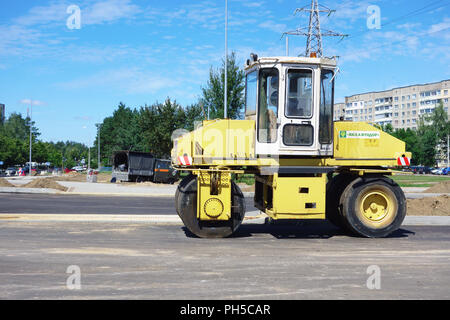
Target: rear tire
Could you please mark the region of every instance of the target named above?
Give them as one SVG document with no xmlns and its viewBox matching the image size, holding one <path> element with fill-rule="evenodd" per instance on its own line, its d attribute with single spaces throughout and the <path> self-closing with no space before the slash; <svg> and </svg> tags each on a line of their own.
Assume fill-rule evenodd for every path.
<svg viewBox="0 0 450 320">
<path fill-rule="evenodd" d="M 176 209 L 178 214 L 189 231 L 200 238 L 225 238 L 231 236 L 241 225 L 245 215 L 245 203 L 243 194 L 237 185 L 232 181 L 232 216 L 230 220 L 226 221 L 213 221 L 209 222 L 199 221 L 197 218 L 197 177 L 193 175 L 190 175 L 181 182 L 177 189 L 175 197 Z"/>
<path fill-rule="evenodd" d="M 358 178 L 349 184 L 341 196 L 340 201 L 340 209 L 346 225 L 349 230 L 360 236 L 372 238 L 378 238 L 385 237 L 398 229 L 401 225 L 406 215 L 406 201 L 405 196 L 401 188 L 395 182 L 388 178 L 379 176 L 380 177 L 368 177 Z"/>
</svg>

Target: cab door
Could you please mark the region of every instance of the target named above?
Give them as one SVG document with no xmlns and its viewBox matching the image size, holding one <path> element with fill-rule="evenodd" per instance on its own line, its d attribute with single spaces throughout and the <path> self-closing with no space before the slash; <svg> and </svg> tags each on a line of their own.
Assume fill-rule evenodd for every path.
<svg viewBox="0 0 450 320">
<path fill-rule="evenodd" d="M 256 126 L 257 130 L 256 135 L 255 151 L 258 156 L 270 156 L 278 154 L 279 142 L 279 119 L 280 91 L 280 71 L 276 66 L 271 67 L 270 66 L 259 69 L 258 80 L 258 93 L 256 119 Z"/>
<path fill-rule="evenodd" d="M 318 96 L 316 80 L 318 72 L 317 66 L 288 66 L 284 69 L 285 85 L 285 101 L 283 111 L 281 118 L 280 134 L 281 138 L 280 147 L 280 154 L 291 155 L 316 155 L 318 148 L 317 138 L 318 116 L 316 110 L 318 110 L 316 105 Z"/>
</svg>

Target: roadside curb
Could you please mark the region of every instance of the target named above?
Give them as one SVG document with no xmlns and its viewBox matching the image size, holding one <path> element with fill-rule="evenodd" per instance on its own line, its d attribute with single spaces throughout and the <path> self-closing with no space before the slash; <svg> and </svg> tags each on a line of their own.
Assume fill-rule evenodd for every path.
<svg viewBox="0 0 450 320">
<path fill-rule="evenodd" d="M 54 189 L 34 188 L 30 188 L 10 187 L 0 187 L 0 193 L 4 193 L 23 194 L 50 194 L 54 195 L 55 194 L 65 194 L 65 193 Z"/>
<path fill-rule="evenodd" d="M 90 196 L 109 197 L 107 196 L 120 197 L 148 197 L 152 198 L 157 197 L 174 197 L 176 193 L 170 194 L 154 194 L 148 193 L 150 194 L 132 193 L 88 193 L 72 192 L 68 192 L 66 193 L 62 193 L 60 194 L 69 195 Z"/>
<path fill-rule="evenodd" d="M 402 225 L 409 226 L 450 226 L 450 216 L 407 216 L 404 221 Z"/>
<path fill-rule="evenodd" d="M 162 194 L 140 193 L 99 193 L 85 192 L 87 193 L 79 192 L 64 192 L 54 189 L 32 188 L 8 187 L 0 187 L 0 193 L 23 194 L 38 194 L 61 195 L 71 195 L 90 196 L 109 197 L 107 196 L 122 197 L 173 197 L 176 193 L 170 194 Z"/>
</svg>

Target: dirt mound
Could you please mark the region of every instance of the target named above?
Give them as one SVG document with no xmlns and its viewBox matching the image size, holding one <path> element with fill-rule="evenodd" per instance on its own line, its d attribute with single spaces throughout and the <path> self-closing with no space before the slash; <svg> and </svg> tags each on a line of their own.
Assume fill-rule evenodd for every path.
<svg viewBox="0 0 450 320">
<path fill-rule="evenodd" d="M 242 192 L 255 192 L 255 185 L 248 185 L 244 183 L 238 183 L 238 185 Z"/>
<path fill-rule="evenodd" d="M 10 183 L 10 182 L 3 178 L 0 178 L 0 187 L 14 187 L 16 186 Z"/>
<path fill-rule="evenodd" d="M 52 177 L 53 180 L 56 181 L 79 182 L 86 182 L 87 180 L 87 175 L 86 173 L 82 173 L 70 172 L 70 173 L 59 176 Z M 97 175 L 97 181 L 100 183 L 109 183 L 111 179 L 111 174 L 109 173 L 101 173 Z"/>
<path fill-rule="evenodd" d="M 59 176 L 52 177 L 50 178 L 56 181 L 60 181 L 79 182 L 85 182 L 86 180 L 86 175 L 81 173 L 71 173 L 73 172 Z"/>
<path fill-rule="evenodd" d="M 407 200 L 407 214 L 410 216 L 450 216 L 450 196 L 445 195 L 438 197 L 429 197 L 418 199 L 411 199 Z"/>
<path fill-rule="evenodd" d="M 450 193 L 450 180 L 448 180 L 439 183 L 431 187 L 424 191 L 426 193 Z"/>
<path fill-rule="evenodd" d="M 43 179 L 35 179 L 22 187 L 27 188 L 39 188 L 54 189 L 66 192 L 69 189 L 61 185 L 56 182 L 51 178 L 45 178 Z"/>
</svg>

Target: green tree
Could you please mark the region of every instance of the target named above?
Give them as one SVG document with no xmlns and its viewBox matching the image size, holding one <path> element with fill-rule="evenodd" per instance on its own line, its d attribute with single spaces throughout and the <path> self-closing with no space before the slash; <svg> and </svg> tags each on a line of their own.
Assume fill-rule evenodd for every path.
<svg viewBox="0 0 450 320">
<path fill-rule="evenodd" d="M 170 153 L 173 145 L 171 138 L 174 131 L 181 128 L 186 128 L 186 114 L 184 109 L 174 101 L 172 102 L 169 97 L 163 105 L 159 103 L 141 108 L 140 112 L 139 125 L 142 135 L 146 151 L 153 153 L 156 156 L 162 158 L 166 158 L 170 157 Z M 192 119 L 196 118 L 195 114 L 199 111 L 191 107 Z"/>
<path fill-rule="evenodd" d="M 10 116 L 0 128 L 0 135 L 1 139 L 0 144 L 0 161 L 4 161 L 5 166 L 16 165 L 24 165 L 29 159 L 29 149 L 30 129 L 30 125 L 32 125 L 32 135 L 33 143 L 37 142 L 37 139 L 40 134 L 38 130 L 34 125 L 34 122 L 30 124 L 30 118 L 23 118 L 21 114 L 13 113 Z"/>
<path fill-rule="evenodd" d="M 138 124 L 139 120 L 139 112 L 129 108 L 121 102 L 112 116 L 104 119 L 99 131 L 100 135 L 100 143 L 101 161 L 102 165 L 111 165 L 112 154 L 116 151 L 124 150 L 139 151 L 143 151 L 143 143 Z M 94 143 L 94 149 L 98 151 L 98 132 L 97 137 Z M 98 152 L 95 152 L 94 158 L 98 159 Z"/>
<path fill-rule="evenodd" d="M 205 119 L 204 111 L 200 103 L 196 104 L 194 104 L 187 107 L 186 107 L 184 111 L 185 115 L 184 125 L 183 128 L 189 131 L 192 131 L 196 122 L 199 122 Z"/>
<path fill-rule="evenodd" d="M 417 138 L 418 144 L 417 148 L 416 163 L 421 164 L 427 166 L 434 166 L 436 163 L 436 159 L 437 151 L 436 147 L 438 142 L 438 138 L 435 129 L 432 125 L 428 124 L 426 115 L 419 118 L 419 123 L 417 131 Z"/>
<path fill-rule="evenodd" d="M 405 142 L 406 146 L 406 151 L 411 152 L 412 154 L 412 163 L 414 164 L 418 164 L 421 162 L 417 162 L 417 157 L 419 154 L 419 143 L 416 131 L 409 128 L 405 129 L 401 128 L 396 130 L 392 133 L 393 136 Z"/>
<path fill-rule="evenodd" d="M 244 99 L 245 81 L 245 72 L 237 66 L 235 53 L 233 52 L 228 58 L 227 87 L 227 97 L 228 102 L 227 109 L 227 116 L 231 119 L 242 119 L 244 113 L 243 111 L 245 103 Z M 201 103 L 203 103 L 206 114 L 209 107 L 210 119 L 223 118 L 224 116 L 224 94 L 225 72 L 225 61 L 222 61 L 222 67 L 218 70 L 211 67 L 210 72 L 209 79 L 206 87 L 202 88 L 202 94 Z"/>
<path fill-rule="evenodd" d="M 438 150 L 441 154 L 446 155 L 447 153 L 447 139 L 450 134 L 450 122 L 449 122 L 447 110 L 445 110 L 442 99 L 439 104 L 433 111 L 430 115 L 424 118 L 427 124 L 429 122 L 429 129 L 433 131 L 437 138 L 437 146 Z"/>
</svg>

